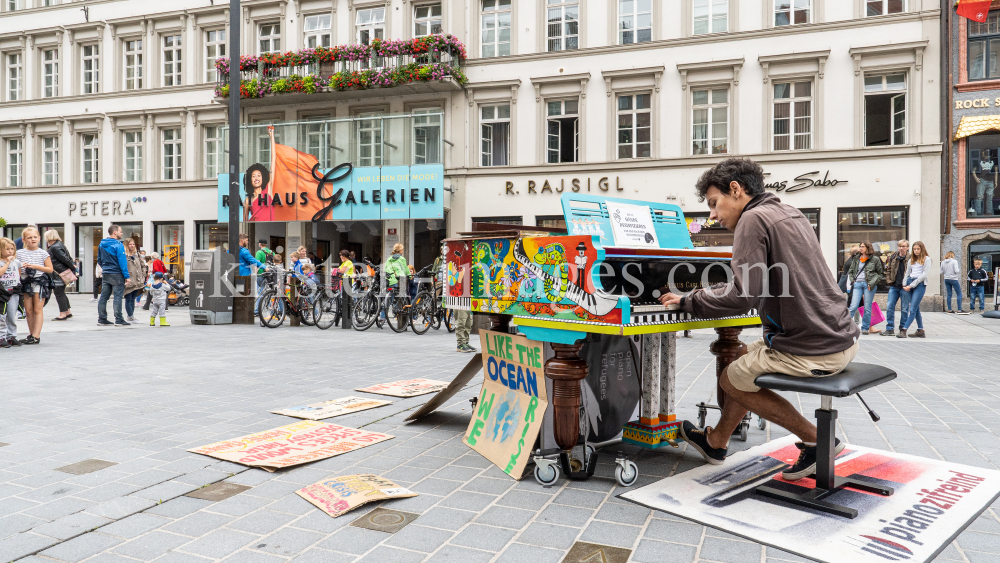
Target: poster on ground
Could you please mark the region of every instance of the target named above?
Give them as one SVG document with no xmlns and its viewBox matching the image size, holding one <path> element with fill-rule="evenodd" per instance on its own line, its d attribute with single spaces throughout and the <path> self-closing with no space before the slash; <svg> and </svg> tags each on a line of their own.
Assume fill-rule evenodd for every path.
<svg viewBox="0 0 1000 563">
<path fill-rule="evenodd" d="M 283 408 L 269 411 L 276 414 L 311 420 L 320 420 L 392 404 L 392 401 L 370 399 L 359 397 L 349 396 L 342 398 L 306 405 Z"/>
<path fill-rule="evenodd" d="M 358 507 L 371 502 L 389 499 L 415 497 L 417 494 L 386 479 L 372 474 L 356 474 L 328 478 L 300 489 L 296 493 L 332 517 L 337 517 Z"/>
<path fill-rule="evenodd" d="M 390 435 L 361 430 L 315 421 L 306 420 L 265 431 L 188 450 L 197 453 L 270 471 L 332 457 L 394 438 Z"/>
<path fill-rule="evenodd" d="M 466 365 L 446 388 L 442 390 L 430 400 L 404 420 L 407 422 L 419 419 L 433 412 L 440 407 L 473 379 L 482 369 L 482 354 L 477 352 Z"/>
<path fill-rule="evenodd" d="M 448 382 L 425 379 L 411 379 L 376 385 L 364 388 L 356 388 L 355 391 L 405 398 L 437 392 L 443 390 L 448 386 Z"/>
<path fill-rule="evenodd" d="M 543 366 L 543 344 L 523 337 L 504 333 L 481 330 L 480 335 L 483 354 L 484 384 L 464 439 L 465 443 L 515 479 L 522 477 L 539 433 L 547 403 Z"/>
</svg>

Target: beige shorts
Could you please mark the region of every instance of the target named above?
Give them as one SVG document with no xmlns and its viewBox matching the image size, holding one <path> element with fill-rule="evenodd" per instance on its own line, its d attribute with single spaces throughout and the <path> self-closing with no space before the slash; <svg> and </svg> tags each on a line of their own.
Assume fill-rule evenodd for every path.
<svg viewBox="0 0 1000 563">
<path fill-rule="evenodd" d="M 728 369 L 729 380 L 736 389 L 746 392 L 756 392 L 761 389 L 754 384 L 755 379 L 762 374 L 775 373 L 803 377 L 813 377 L 838 374 L 855 358 L 859 347 L 858 340 L 851 347 L 841 352 L 822 356 L 800 356 L 789 354 L 768 348 L 763 338 L 750 344 L 747 353 L 731 363 Z M 826 372 L 821 375 L 813 373 L 813 371 Z"/>
</svg>

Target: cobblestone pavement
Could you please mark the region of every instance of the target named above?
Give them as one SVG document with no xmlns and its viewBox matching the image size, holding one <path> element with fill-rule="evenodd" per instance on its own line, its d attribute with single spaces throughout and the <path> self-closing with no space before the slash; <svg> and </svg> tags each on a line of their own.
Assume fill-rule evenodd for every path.
<svg viewBox="0 0 1000 563">
<path fill-rule="evenodd" d="M 64 323 L 47 322 L 42 345 L 0 351 L 0 444 L 0 492 L 0 561 L 117 563 L 138 561 L 183 562 L 457 562 L 560 561 L 576 540 L 628 548 L 633 562 L 739 562 L 802 561 L 795 556 L 619 500 L 611 462 L 601 463 L 594 479 L 542 488 L 531 477 L 516 482 L 460 442 L 470 416 L 468 399 L 478 393 L 479 377 L 436 414 L 406 425 L 402 419 L 431 396 L 394 400 L 392 405 L 329 420 L 395 435 L 391 441 L 274 474 L 190 453 L 185 449 L 290 423 L 292 419 L 268 413 L 269 409 L 349 395 L 356 386 L 415 377 L 449 380 L 470 357 L 454 352 L 454 335 L 432 331 L 423 337 L 373 329 L 363 333 L 338 329 L 181 326 L 186 309 L 172 309 L 170 328 L 98 329 L 93 305 L 74 295 L 74 319 Z M 885 364 L 899 371 L 899 379 L 869 392 L 866 398 L 883 419 L 876 427 L 854 399 L 840 400 L 839 434 L 851 443 L 990 468 L 1000 467 L 1000 393 L 997 377 L 999 321 L 925 313 L 928 340 L 864 337 L 859 360 Z M 375 506 L 371 504 L 334 520 L 293 493 L 296 489 L 330 475 L 376 472 L 419 493 L 417 497 L 387 502 L 386 507 L 419 514 L 414 522 L 393 535 L 348 525 Z M 679 339 L 677 391 L 680 417 L 694 418 L 696 402 L 709 399 L 714 388 L 714 358 L 707 351 L 715 333 L 698 330 L 691 339 Z M 1000 562 L 1000 501 L 945 550 L 938 561 Z M 700 465 L 700 460 L 683 449 L 639 456 L 640 486 Z M 218 503 L 183 495 L 218 480 L 245 485 L 251 489 Z M 87 459 L 106 460 L 117 464 L 79 477 L 55 469 Z M 780 428 L 762 432 L 752 427 L 749 442 L 732 442 L 740 450 L 782 435 Z M 816 408 L 816 397 L 791 397 L 805 412 Z M 743 341 L 753 340 L 755 331 L 745 331 Z"/>
</svg>

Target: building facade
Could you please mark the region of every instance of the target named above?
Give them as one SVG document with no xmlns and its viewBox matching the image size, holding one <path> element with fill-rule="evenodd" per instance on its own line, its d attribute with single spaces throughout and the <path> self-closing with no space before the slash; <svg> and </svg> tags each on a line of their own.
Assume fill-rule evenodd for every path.
<svg viewBox="0 0 1000 563">
<path fill-rule="evenodd" d="M 259 128 L 270 122 L 290 130 L 283 138 L 331 165 L 349 160 L 357 166 L 414 165 L 433 161 L 444 165 L 445 215 L 443 220 L 322 221 L 254 224 L 254 235 L 294 248 L 293 240 L 334 253 L 346 246 L 377 258 L 392 241 L 403 241 L 418 268 L 431 258 L 436 241 L 483 221 L 561 226 L 560 194 L 566 190 L 678 204 L 686 212 L 698 245 L 726 245 L 732 237 L 707 221 L 707 207 L 693 195 L 693 183 L 706 168 L 731 154 L 754 158 L 764 165 L 769 189 L 810 216 L 831 271 L 838 270 L 850 245 L 867 239 L 890 251 L 898 239 L 934 241 L 941 233 L 940 6 L 937 0 L 475 0 L 300 0 L 243 2 L 242 52 L 252 54 L 443 33 L 454 36 L 466 46 L 460 77 L 379 88 L 274 93 L 243 100 L 243 123 Z M 225 54 L 227 5 L 181 0 L 163 6 L 137 0 L 112 0 L 34 7 L 0 13 L 0 33 L 4 87 L 0 100 L 0 129 L 6 163 L 0 189 L 0 215 L 13 225 L 31 223 L 60 226 L 70 249 L 85 259 L 100 226 L 126 222 L 148 248 L 179 240 L 185 249 L 204 248 L 225 240 L 225 225 L 217 223 L 217 175 L 224 160 L 225 99 L 216 94 L 215 58 Z M 309 149 L 310 122 L 338 123 L 351 129 L 340 142 L 328 137 Z M 939 294 L 939 280 L 932 280 L 929 294 Z"/>
</svg>

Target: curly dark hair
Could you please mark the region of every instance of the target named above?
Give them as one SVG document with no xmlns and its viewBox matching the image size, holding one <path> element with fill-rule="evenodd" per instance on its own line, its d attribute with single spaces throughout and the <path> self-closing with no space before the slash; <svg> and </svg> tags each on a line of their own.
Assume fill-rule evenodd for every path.
<svg viewBox="0 0 1000 563">
<path fill-rule="evenodd" d="M 730 183 L 734 181 L 740 184 L 746 192 L 751 197 L 764 193 L 764 176 L 762 167 L 757 163 L 749 159 L 733 158 L 728 158 L 705 172 L 698 180 L 695 187 L 700 202 L 704 202 L 709 188 L 713 186 L 725 193 L 729 193 Z"/>
<path fill-rule="evenodd" d="M 270 174 L 267 168 L 262 164 L 256 163 L 247 168 L 244 179 L 244 188 L 248 198 L 252 197 L 254 192 L 254 188 L 251 183 L 252 173 L 254 171 L 260 171 L 262 176 L 262 181 L 261 185 L 262 193 L 266 193 L 268 190 L 270 179 Z"/>
</svg>

